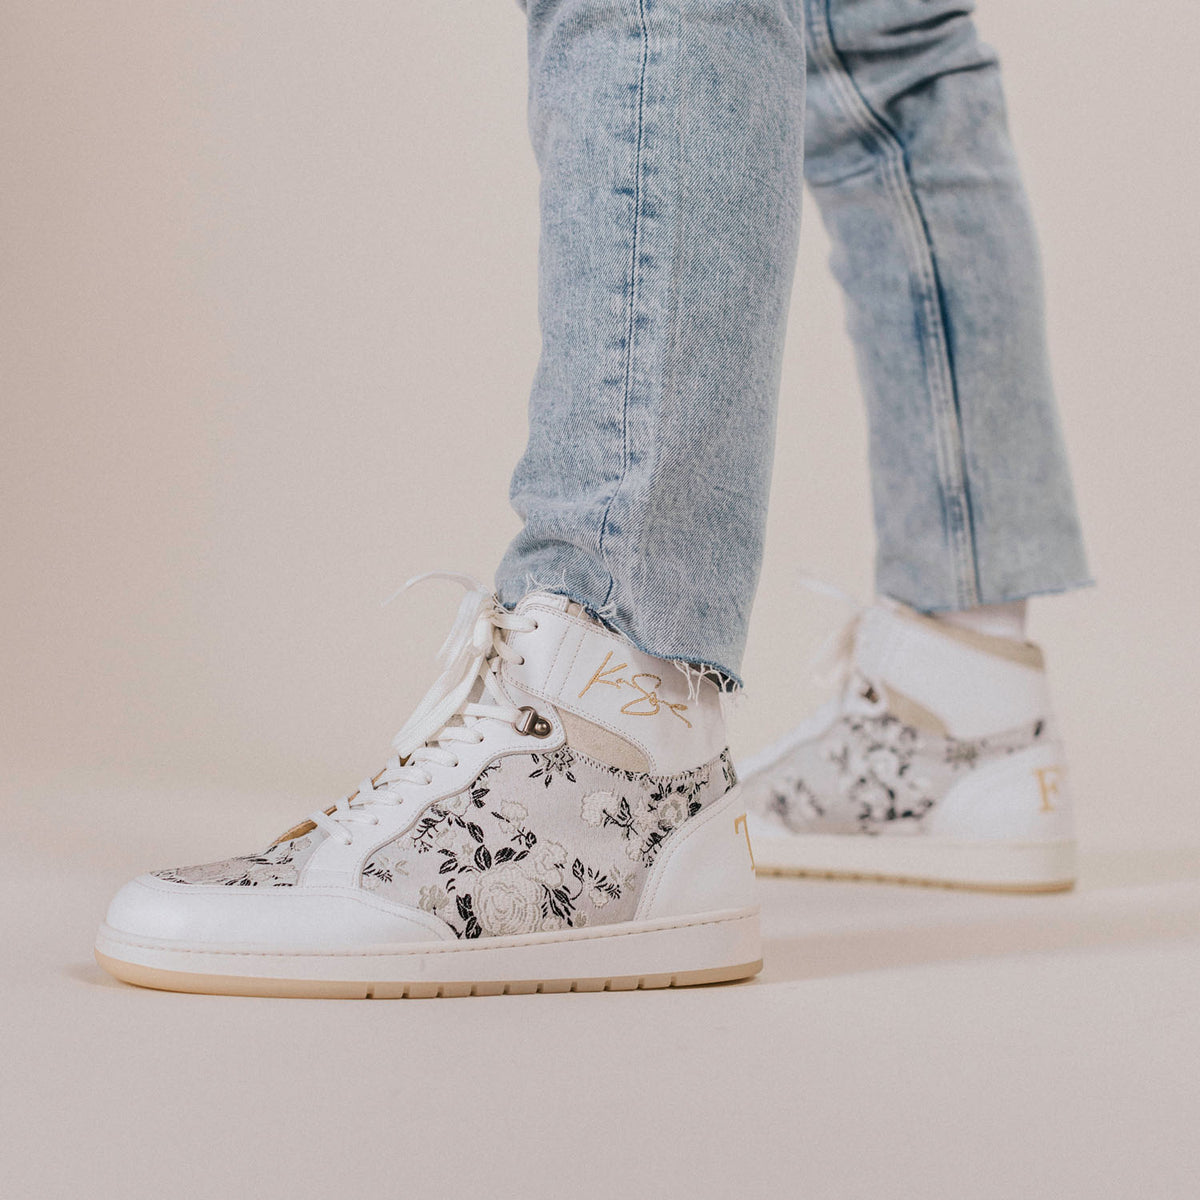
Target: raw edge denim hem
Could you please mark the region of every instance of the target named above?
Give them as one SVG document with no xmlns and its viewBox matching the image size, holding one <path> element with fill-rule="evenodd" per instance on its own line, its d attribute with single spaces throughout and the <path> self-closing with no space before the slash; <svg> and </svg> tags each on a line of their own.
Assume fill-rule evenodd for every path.
<svg viewBox="0 0 1200 1200">
<path fill-rule="evenodd" d="M 536 592 L 562 596 L 582 606 L 588 615 L 606 629 L 623 638 L 642 653 L 676 664 L 683 664 L 704 674 L 725 694 L 741 691 L 745 684 L 739 675 L 718 663 L 706 661 L 692 652 L 679 652 L 646 644 L 615 618 L 605 613 L 604 606 L 598 606 L 580 591 L 567 584 L 541 583 L 532 579 L 528 586 L 515 595 L 509 588 L 498 582 L 497 595 L 502 605 L 511 611 L 526 595 Z"/>
<path fill-rule="evenodd" d="M 1057 595 L 1097 586 L 1097 580 L 1091 576 L 1080 581 L 1036 587 L 1031 589 L 985 596 L 979 602 L 981 606 L 1006 604 L 1037 597 Z M 896 590 L 885 590 L 881 593 L 918 611 L 927 614 L 968 611 L 971 606 L 966 607 L 950 604 L 929 604 L 921 603 L 909 596 L 900 595 Z"/>
</svg>

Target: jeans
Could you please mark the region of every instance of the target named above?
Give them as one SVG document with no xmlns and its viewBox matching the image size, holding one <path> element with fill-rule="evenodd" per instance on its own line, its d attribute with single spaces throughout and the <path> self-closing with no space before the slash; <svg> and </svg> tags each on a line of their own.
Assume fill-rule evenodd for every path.
<svg viewBox="0 0 1200 1200">
<path fill-rule="evenodd" d="M 539 294 L 542 352 L 529 402 L 529 443 L 512 477 L 511 500 L 525 523 L 497 570 L 497 591 L 507 605 L 535 586 L 569 595 L 652 655 L 714 667 L 736 684 L 762 552 L 782 350 L 795 259 L 803 174 L 833 242 L 832 267 L 845 299 L 869 421 L 878 590 L 926 612 L 993 604 L 1090 583 L 1047 363 L 1037 243 L 1008 135 L 996 55 L 978 39 L 966 0 L 528 0 L 530 129 L 542 177 Z"/>
</svg>

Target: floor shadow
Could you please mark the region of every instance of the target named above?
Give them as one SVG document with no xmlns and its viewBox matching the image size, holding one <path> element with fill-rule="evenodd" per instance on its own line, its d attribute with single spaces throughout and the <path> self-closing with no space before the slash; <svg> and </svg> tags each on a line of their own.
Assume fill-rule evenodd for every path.
<svg viewBox="0 0 1200 1200">
<path fill-rule="evenodd" d="M 1091 850 L 1082 854 L 1080 868 L 1081 886 L 1085 891 L 1188 881 L 1200 882 L 1200 846 L 1145 848 L 1127 851 L 1115 850 Z"/>
<path fill-rule="evenodd" d="M 1200 937 L 1200 848 L 1187 848 L 1088 855 L 1081 867 L 1081 885 L 1075 892 L 1035 897 L 989 897 L 985 908 L 973 907 L 982 897 L 946 891 L 945 902 L 931 907 L 914 904 L 910 923 L 897 916 L 905 889 L 890 885 L 826 882 L 813 886 L 855 889 L 851 918 L 830 924 L 828 899 L 821 905 L 825 922 L 806 923 L 802 905 L 788 904 L 787 917 L 765 897 L 764 913 L 770 912 L 770 935 L 765 939 L 763 983 L 794 981 L 900 968 L 1025 954 L 1090 949 Z M 875 889 L 880 893 L 877 920 L 868 898 Z"/>
<path fill-rule="evenodd" d="M 95 962 L 80 962 L 66 965 L 61 971 L 64 976 L 76 982 L 96 987 L 119 989 L 127 986 L 106 973 Z"/>
</svg>

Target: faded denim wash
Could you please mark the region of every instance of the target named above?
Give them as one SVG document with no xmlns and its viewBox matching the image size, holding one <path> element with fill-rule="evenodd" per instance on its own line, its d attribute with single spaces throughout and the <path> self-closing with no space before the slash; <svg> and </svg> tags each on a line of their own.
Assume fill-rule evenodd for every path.
<svg viewBox="0 0 1200 1200">
<path fill-rule="evenodd" d="M 879 590 L 927 612 L 990 604 L 1090 583 L 1047 363 L 1037 246 L 1007 131 L 997 58 L 977 37 L 969 3 L 940 0 L 528 0 L 531 133 L 541 172 L 540 318 L 544 345 L 530 400 L 530 440 L 512 480 L 511 500 L 525 523 L 497 571 L 497 587 L 507 605 L 536 585 L 569 594 L 652 654 L 716 667 L 736 682 L 762 553 L 780 368 L 799 223 L 802 168 L 829 232 L 868 409 Z"/>
</svg>

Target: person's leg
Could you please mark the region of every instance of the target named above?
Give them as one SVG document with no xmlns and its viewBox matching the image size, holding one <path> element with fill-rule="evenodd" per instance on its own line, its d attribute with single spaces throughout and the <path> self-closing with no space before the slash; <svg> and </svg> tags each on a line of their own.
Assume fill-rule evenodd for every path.
<svg viewBox="0 0 1200 1200">
<path fill-rule="evenodd" d="M 761 557 L 782 346 L 793 270 L 800 203 L 804 77 L 801 0 L 529 0 L 530 128 L 542 175 L 540 297 L 543 348 L 529 406 L 530 441 L 512 479 L 512 502 L 525 523 L 497 572 L 498 593 L 507 606 L 538 586 L 566 594 L 655 656 L 714 666 L 736 681 Z"/>
<path fill-rule="evenodd" d="M 545 348 L 531 403 L 531 439 L 512 491 L 527 524 L 499 572 L 501 599 L 473 581 L 441 654 L 442 674 L 395 739 L 385 767 L 256 854 L 143 875 L 117 893 L 97 938 L 97 959 L 119 979 L 173 990 L 316 996 L 454 995 L 657 987 L 749 977 L 761 967 L 761 941 L 745 809 L 727 748 L 723 696 L 710 674 L 674 671 L 666 657 L 737 671 L 759 562 L 779 367 L 799 208 L 803 75 L 801 21 L 788 0 L 530 0 L 532 129 L 544 175 L 541 304 Z"/>
<path fill-rule="evenodd" d="M 809 76 L 805 174 L 834 245 L 832 266 L 843 288 L 869 416 L 877 553 L 877 590 L 926 612 L 989 605 L 1087 584 L 1088 572 L 1047 363 L 1039 259 L 1033 227 L 1007 130 L 998 62 L 993 51 L 980 41 L 964 0 L 806 0 Z"/>
<path fill-rule="evenodd" d="M 1007 132 L 996 57 L 979 40 L 963 0 L 806 0 L 809 70 L 805 172 L 833 241 L 833 268 L 843 286 L 869 414 L 877 545 L 877 591 L 886 598 L 861 612 L 842 644 L 845 681 L 839 699 L 742 768 L 760 871 L 877 877 L 1003 889 L 1053 890 L 1071 886 L 1075 868 L 1071 802 L 1040 649 L 1024 641 L 1024 597 L 1089 582 L 1047 365 L 1037 248 Z"/>
</svg>

